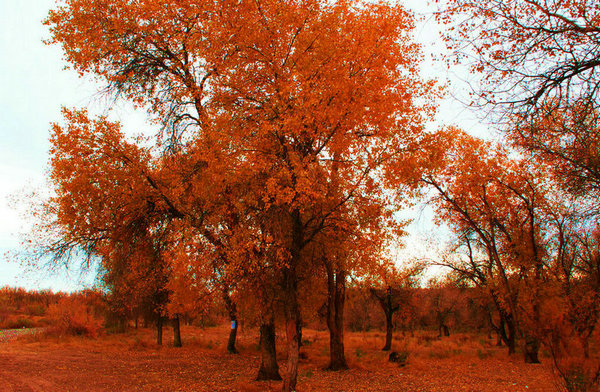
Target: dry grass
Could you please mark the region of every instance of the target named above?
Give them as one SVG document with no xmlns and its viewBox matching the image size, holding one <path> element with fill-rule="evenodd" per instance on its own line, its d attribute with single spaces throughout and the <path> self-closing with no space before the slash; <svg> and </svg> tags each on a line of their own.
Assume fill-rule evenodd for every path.
<svg viewBox="0 0 600 392">
<path fill-rule="evenodd" d="M 268 391 L 281 389 L 281 382 L 254 382 L 260 359 L 257 349 L 257 331 L 240 329 L 239 342 L 240 355 L 225 354 L 227 326 L 204 329 L 184 327 L 182 333 L 184 347 L 179 349 L 168 346 L 173 335 L 166 329 L 164 338 L 165 346 L 159 347 L 155 344 L 152 330 L 143 329 L 120 335 L 106 335 L 93 339 L 82 337 L 30 337 L 0 345 L 0 391 Z M 439 340 L 425 333 L 396 337 L 393 349 L 404 349 L 410 353 L 407 366 L 401 367 L 387 361 L 388 353 L 380 351 L 385 336 L 381 333 L 346 333 L 346 353 L 351 369 L 343 372 L 324 371 L 328 361 L 328 335 L 326 331 L 305 330 L 303 351 L 307 358 L 300 361 L 298 391 L 554 391 L 554 382 L 549 359 L 545 358 L 543 365 L 525 365 L 520 357 L 508 358 L 504 349 L 495 347 L 494 342 L 477 336 L 457 335 Z M 278 337 L 279 359 L 284 361 L 283 337 Z"/>
</svg>

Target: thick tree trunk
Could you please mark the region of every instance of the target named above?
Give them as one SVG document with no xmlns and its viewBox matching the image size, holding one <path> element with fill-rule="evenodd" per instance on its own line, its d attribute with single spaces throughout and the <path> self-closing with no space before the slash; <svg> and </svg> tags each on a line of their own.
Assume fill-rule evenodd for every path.
<svg viewBox="0 0 600 392">
<path fill-rule="evenodd" d="M 225 287 L 223 291 L 223 297 L 227 311 L 228 311 L 231 325 L 228 341 L 227 348 L 228 353 L 236 354 L 239 352 L 236 348 L 236 340 L 238 328 L 237 311 L 237 307 L 236 303 L 232 300 L 227 287 Z"/>
<path fill-rule="evenodd" d="M 343 322 L 345 295 L 345 285 L 346 275 L 345 271 L 339 271 L 334 274 L 332 266 L 326 262 L 326 266 L 328 274 L 328 296 L 327 319 L 327 324 L 330 335 L 330 362 L 328 369 L 333 371 L 348 369 L 344 351 L 344 327 Z"/>
<path fill-rule="evenodd" d="M 295 271 L 288 269 L 285 271 L 286 279 L 286 322 L 287 360 L 286 371 L 282 390 L 285 392 L 295 391 L 296 387 L 298 369 L 299 355 L 299 338 L 298 334 L 299 312 L 299 307 L 297 295 L 297 279 Z"/>
<path fill-rule="evenodd" d="M 176 314 L 172 321 L 173 333 L 173 346 L 176 347 L 182 347 L 182 344 L 180 330 L 180 322 L 179 315 Z"/>
<path fill-rule="evenodd" d="M 163 325 L 163 321 L 162 316 L 159 315 L 157 318 L 156 322 L 157 336 L 157 345 L 162 345 Z"/>
<path fill-rule="evenodd" d="M 227 349 L 228 353 L 234 354 L 238 354 L 238 350 L 236 348 L 236 341 L 238 326 L 238 322 L 236 318 L 231 320 L 231 326 L 228 340 Z"/>
<path fill-rule="evenodd" d="M 285 299 L 286 319 L 287 360 L 286 371 L 282 388 L 283 392 L 290 392 L 295 391 L 297 381 L 299 354 L 299 336 L 298 336 L 300 317 L 300 309 L 298 301 L 298 278 L 296 268 L 300 263 L 301 259 L 301 251 L 303 244 L 303 227 L 299 210 L 295 210 L 292 214 L 292 237 L 290 265 L 283 269 L 283 283 Z"/>
<path fill-rule="evenodd" d="M 262 361 L 257 378 L 258 381 L 267 380 L 280 380 L 282 379 L 279 373 L 279 367 L 277 362 L 276 353 L 275 330 L 274 321 L 270 320 L 270 322 L 264 323 L 260 326 L 260 339 L 259 341 Z"/>
</svg>

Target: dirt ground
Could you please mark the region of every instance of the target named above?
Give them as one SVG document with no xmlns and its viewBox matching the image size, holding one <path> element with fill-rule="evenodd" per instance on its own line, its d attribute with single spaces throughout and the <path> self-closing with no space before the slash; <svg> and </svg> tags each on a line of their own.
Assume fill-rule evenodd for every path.
<svg viewBox="0 0 600 392">
<path fill-rule="evenodd" d="M 227 326 L 204 329 L 189 327 L 182 329 L 184 348 L 169 347 L 171 332 L 165 331 L 165 346 L 159 347 L 153 343 L 153 330 L 143 329 L 120 335 L 105 335 L 97 338 L 24 336 L 16 340 L 0 344 L 0 392 L 125 391 L 279 391 L 282 382 L 260 382 L 254 381 L 260 361 L 256 330 L 240 330 L 238 345 L 241 355 L 232 355 L 225 353 Z M 324 370 L 327 363 L 328 347 L 327 332 L 306 330 L 303 335 L 305 343 L 302 349 L 306 357 L 300 363 L 297 391 L 556 391 L 556 379 L 551 370 L 549 358 L 543 358 L 542 365 L 525 365 L 520 356 L 508 357 L 504 348 L 498 348 L 484 337 L 457 335 L 439 340 L 425 335 L 398 336 L 394 342 L 395 347 L 407 350 L 410 354 L 408 365 L 401 367 L 387 361 L 387 353 L 380 351 L 383 341 L 383 333 L 346 333 L 346 355 L 351 368 L 347 371 L 335 372 Z M 278 355 L 283 369 L 284 352 L 280 351 Z M 283 337 L 278 337 L 278 347 L 283 350 Z"/>
</svg>

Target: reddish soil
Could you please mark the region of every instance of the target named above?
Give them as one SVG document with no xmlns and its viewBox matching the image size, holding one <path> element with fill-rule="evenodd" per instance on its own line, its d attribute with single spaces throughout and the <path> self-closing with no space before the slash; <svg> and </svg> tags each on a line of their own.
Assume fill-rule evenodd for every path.
<svg viewBox="0 0 600 392">
<path fill-rule="evenodd" d="M 241 331 L 239 343 L 240 355 L 225 354 L 226 327 L 206 329 L 187 328 L 182 331 L 184 348 L 173 348 L 168 346 L 170 335 L 165 333 L 165 346 L 159 347 L 152 343 L 152 331 L 143 329 L 123 335 L 108 335 L 93 339 L 84 338 L 26 337 L 0 345 L 0 391 L 12 392 L 105 391 L 277 391 L 282 387 L 280 382 L 254 382 L 260 360 L 256 347 L 256 330 Z M 412 336 L 394 341 L 397 347 L 404 346 L 410 353 L 408 366 L 400 367 L 387 361 L 387 354 L 378 350 L 383 342 L 382 333 L 347 333 L 346 354 L 352 369 L 341 372 L 331 372 L 322 369 L 327 365 L 327 333 L 308 330 L 304 332 L 306 343 L 302 350 L 308 357 L 300 362 L 298 391 L 536 391 L 543 392 L 556 390 L 555 381 L 547 357 L 542 365 L 525 365 L 520 357 L 508 358 L 504 349 L 496 347 L 484 338 L 459 335 L 441 341 Z M 279 340 L 277 345 L 283 348 L 283 341 Z"/>
</svg>

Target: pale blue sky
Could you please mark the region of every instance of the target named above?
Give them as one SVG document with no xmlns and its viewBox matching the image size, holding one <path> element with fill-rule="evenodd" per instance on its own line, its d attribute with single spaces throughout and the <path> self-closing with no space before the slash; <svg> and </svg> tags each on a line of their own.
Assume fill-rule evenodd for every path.
<svg viewBox="0 0 600 392">
<path fill-rule="evenodd" d="M 43 273 L 24 273 L 18 264 L 7 262 L 5 252 L 19 249 L 18 231 L 27 228 L 18 211 L 9 206 L 9 198 L 19 198 L 20 192 L 43 186 L 48 152 L 49 123 L 60 119 L 60 105 L 75 106 L 87 106 L 93 91 L 92 84 L 79 79 L 75 73 L 63 70 L 60 48 L 43 45 L 42 39 L 48 37 L 47 30 L 41 22 L 55 2 L 51 0 L 1 0 L 0 5 L 0 52 L 3 56 L 0 65 L 0 285 L 15 285 L 37 288 L 69 289 L 77 287 L 77 279 L 66 280 L 58 277 L 49 277 Z"/>
<path fill-rule="evenodd" d="M 42 40 L 48 37 L 48 32 L 42 21 L 54 4 L 55 0 L 0 0 L 0 52 L 2 56 L 0 63 L 0 285 L 23 286 L 30 288 L 51 288 L 55 290 L 69 290 L 81 287 L 77 273 L 70 277 L 49 275 L 43 272 L 25 272 L 21 266 L 8 260 L 4 253 L 20 249 L 19 232 L 27 231 L 27 223 L 9 200 L 21 198 L 23 194 L 34 189 L 43 189 L 48 157 L 49 123 L 60 120 L 60 106 L 75 107 L 88 107 L 94 103 L 95 85 L 88 80 L 80 79 L 74 71 L 65 70 L 60 47 L 43 45 Z M 455 104 L 447 103 L 443 109 L 441 118 L 473 127 L 475 119 Z M 417 247 L 428 246 L 423 239 L 431 236 L 430 213 L 426 213 L 415 225 L 416 237 L 407 242 Z M 416 30 L 416 37 L 423 42 L 427 50 L 435 51 L 436 41 L 435 27 L 431 22 Z M 140 126 L 140 116 L 130 122 L 128 112 L 122 108 L 115 116 L 122 119 L 128 117 L 127 126 Z M 426 72 L 429 76 L 445 77 L 439 67 L 428 65 Z M 427 12 L 425 3 L 417 0 L 406 1 L 416 9 Z M 95 107 L 98 112 L 100 106 L 96 102 Z"/>
</svg>

